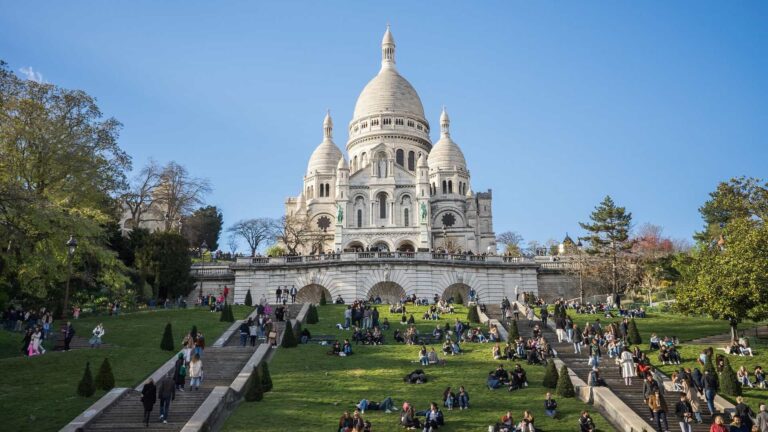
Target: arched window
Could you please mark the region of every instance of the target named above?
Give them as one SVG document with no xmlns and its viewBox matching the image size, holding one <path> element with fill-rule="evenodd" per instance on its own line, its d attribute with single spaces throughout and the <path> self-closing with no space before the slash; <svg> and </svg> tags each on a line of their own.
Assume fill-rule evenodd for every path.
<svg viewBox="0 0 768 432">
<path fill-rule="evenodd" d="M 352 172 L 358 171 L 357 170 L 358 162 L 358 158 L 356 154 L 353 159 L 352 168 Z"/>
<path fill-rule="evenodd" d="M 329 183 L 326 183 L 325 186 L 325 196 L 328 197 L 330 196 L 330 187 Z"/>
<path fill-rule="evenodd" d="M 401 166 L 404 166 L 404 152 L 402 149 L 398 149 L 396 152 L 396 163 Z"/>
<path fill-rule="evenodd" d="M 405 227 L 408 227 L 409 225 L 409 209 L 407 208 L 405 209 L 403 214 L 404 218 L 403 222 Z"/>
<path fill-rule="evenodd" d="M 386 219 L 387 215 L 387 197 L 386 193 L 382 192 L 380 192 L 377 196 L 377 198 L 379 202 L 379 218 L 382 219 Z"/>
<path fill-rule="evenodd" d="M 408 170 L 413 171 L 415 170 L 415 153 L 412 151 L 411 150 L 408 154 Z"/>
<path fill-rule="evenodd" d="M 357 227 L 360 228 L 362 227 L 362 223 L 363 215 L 362 209 L 358 209 L 357 212 Z"/>
<path fill-rule="evenodd" d="M 447 193 L 447 182 L 444 180 L 443 179 L 442 186 L 442 193 L 445 194 Z"/>
<path fill-rule="evenodd" d="M 453 193 L 452 180 L 448 180 L 448 193 Z"/>
</svg>

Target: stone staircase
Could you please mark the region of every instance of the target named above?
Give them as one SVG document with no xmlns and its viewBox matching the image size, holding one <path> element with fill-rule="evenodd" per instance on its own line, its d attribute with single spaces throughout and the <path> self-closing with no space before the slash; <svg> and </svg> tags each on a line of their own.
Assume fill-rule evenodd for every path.
<svg viewBox="0 0 768 432">
<path fill-rule="evenodd" d="M 244 348 L 239 345 L 239 332 L 235 331 L 228 339 L 223 347 L 206 347 L 202 356 L 204 376 L 200 389 L 196 391 L 190 389 L 188 378 L 183 392 L 177 391 L 175 400 L 171 401 L 167 425 L 159 421 L 159 400 L 155 405 L 151 414 L 149 427 L 145 427 L 143 420 L 143 408 L 140 391 L 130 390 L 128 394 L 104 411 L 101 415 L 86 426 L 84 431 L 180 431 L 209 395 L 215 386 L 229 386 L 256 350 L 248 343 Z M 290 316 L 294 317 L 302 305 L 289 306 Z M 283 331 L 286 322 L 275 322 L 278 333 Z M 257 341 L 257 347 L 265 341 Z"/>
<path fill-rule="evenodd" d="M 604 379 L 608 388 L 633 411 L 650 424 L 655 427 L 655 422 L 651 419 L 649 410 L 643 399 L 642 387 L 643 383 L 640 378 L 633 378 L 631 386 L 626 386 L 619 368 L 615 363 L 615 359 L 610 359 L 604 352 L 599 368 L 600 376 Z M 544 337 L 557 352 L 557 357 L 562 361 L 581 378 L 584 382 L 588 382 L 589 374 L 592 368 L 588 363 L 588 348 L 583 346 L 581 354 L 574 354 L 573 345 L 564 340 L 561 344 L 557 342 L 557 335 L 551 328 L 542 326 L 541 321 L 535 320 L 533 324 L 539 324 L 544 332 Z M 679 400 L 679 394 L 667 391 L 665 395 L 667 402 L 667 413 L 669 430 L 678 430 L 677 418 L 674 414 L 675 405 Z M 704 424 L 692 424 L 694 432 L 708 432 L 709 428 L 706 404 L 702 398 L 700 402 L 700 408 L 704 417 Z M 527 339 L 532 337 L 532 328 L 522 312 L 518 324 L 519 335 Z M 500 317 L 500 307 L 498 311 Z"/>
</svg>

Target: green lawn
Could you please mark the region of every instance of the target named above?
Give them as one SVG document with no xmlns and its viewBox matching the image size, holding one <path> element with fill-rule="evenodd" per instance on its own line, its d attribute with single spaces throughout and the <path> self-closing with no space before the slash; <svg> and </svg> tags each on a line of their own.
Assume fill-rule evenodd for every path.
<svg viewBox="0 0 768 432">
<path fill-rule="evenodd" d="M 82 376 L 86 362 L 90 362 L 94 376 L 104 358 L 109 358 L 118 387 L 133 387 L 171 357 L 170 353 L 159 348 L 163 330 L 166 323 L 171 321 L 177 346 L 186 332 L 195 324 L 206 336 L 207 343 L 212 344 L 221 333 L 230 323 L 219 322 L 219 314 L 200 309 L 160 310 L 122 314 L 118 317 L 88 317 L 75 321 L 75 327 L 78 335 L 87 337 L 98 322 L 103 322 L 106 330 L 104 342 L 111 344 L 111 348 L 73 350 L 69 352 L 49 352 L 42 356 L 28 358 L 20 356 L 21 334 L 0 331 L 0 366 L 3 372 L 0 384 L 0 404 L 9 414 L 2 429 L 10 431 L 54 431 L 60 429 L 104 394 L 101 390 L 88 399 L 76 395 L 77 384 Z M 242 318 L 247 314 L 249 307 L 234 307 L 235 317 Z"/>
<path fill-rule="evenodd" d="M 531 387 L 510 393 L 505 389 L 490 391 L 485 385 L 486 374 L 499 364 L 491 358 L 491 344 L 464 344 L 464 355 L 448 357 L 446 366 L 424 366 L 429 382 L 421 385 L 404 384 L 402 377 L 421 366 L 415 362 L 419 347 L 402 345 L 354 346 L 354 356 L 340 357 L 325 355 L 330 348 L 311 343 L 294 349 L 279 349 L 269 366 L 275 387 L 261 402 L 243 403 L 224 425 L 224 431 L 270 431 L 281 430 L 302 431 L 333 430 L 344 410 L 352 411 L 361 398 L 380 401 L 389 395 L 399 408 L 406 399 L 419 410 L 427 409 L 430 401 L 439 402 L 444 388 L 464 385 L 469 392 L 471 409 L 464 411 L 444 411 L 446 422 L 445 431 L 486 431 L 488 425 L 496 422 L 507 410 L 511 410 L 518 421 L 525 409 L 532 410 L 536 418 L 536 425 L 546 431 L 576 431 L 578 416 L 582 409 L 589 409 L 601 431 L 614 430 L 602 417 L 577 399 L 558 399 L 562 415 L 560 420 L 552 420 L 543 414 L 543 402 L 546 391 L 541 385 L 544 367 L 524 365 Z M 343 305 L 319 307 L 321 323 L 307 326 L 313 335 L 336 335 L 349 338 L 350 332 L 336 330 L 335 323 L 342 321 Z M 367 411 L 364 417 L 372 422 L 374 431 L 399 431 L 399 413 L 386 414 L 379 411 Z M 436 323 L 419 319 L 425 308 L 413 308 L 420 332 L 431 332 Z M 386 316 L 394 327 L 385 333 L 391 343 L 392 329 L 400 327 L 398 315 L 389 315 L 386 305 L 381 311 L 381 321 Z M 458 317 L 465 321 L 466 309 L 460 308 L 455 315 L 444 317 L 452 322 Z M 506 362 L 505 368 L 513 366 Z"/>
</svg>

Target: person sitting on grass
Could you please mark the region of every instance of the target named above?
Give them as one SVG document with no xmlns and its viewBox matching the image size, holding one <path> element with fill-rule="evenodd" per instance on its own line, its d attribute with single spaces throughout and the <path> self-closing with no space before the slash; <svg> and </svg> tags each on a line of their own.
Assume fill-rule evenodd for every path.
<svg viewBox="0 0 768 432">
<path fill-rule="evenodd" d="M 352 415 L 347 411 L 345 411 L 342 415 L 339 421 L 339 426 L 338 431 L 341 432 L 346 432 L 351 430 L 352 426 L 352 420 L 353 422 Z"/>
<path fill-rule="evenodd" d="M 499 365 L 493 373 L 494 373 L 495 377 L 499 380 L 502 385 L 505 385 L 509 383 L 509 376 L 508 372 L 504 369 L 503 364 L 499 364 Z"/>
<path fill-rule="evenodd" d="M 445 355 L 456 355 L 453 351 L 452 346 L 450 339 L 446 339 L 443 344 L 442 346 L 442 350 Z"/>
<path fill-rule="evenodd" d="M 754 371 L 755 381 L 755 385 L 762 389 L 766 388 L 766 379 L 765 374 L 761 366 L 757 365 L 759 366 L 756 366 Z"/>
<path fill-rule="evenodd" d="M 496 342 L 500 340 L 498 329 L 495 325 L 492 325 L 489 330 L 489 340 L 492 342 Z"/>
<path fill-rule="evenodd" d="M 749 373 L 743 365 L 738 369 L 737 374 L 737 379 L 743 387 L 748 387 L 752 388 L 753 386 L 749 378 Z"/>
<path fill-rule="evenodd" d="M 408 321 L 408 319 L 405 313 L 403 313 L 400 321 L 401 325 L 406 325 Z"/>
<path fill-rule="evenodd" d="M 352 427 L 351 432 L 370 432 L 370 425 L 363 418 L 359 410 L 355 410 L 352 416 Z"/>
<path fill-rule="evenodd" d="M 501 382 L 496 376 L 492 370 L 488 375 L 487 380 L 487 385 L 490 390 L 496 389 L 502 386 Z"/>
<path fill-rule="evenodd" d="M 596 428 L 593 420 L 589 414 L 585 409 L 581 414 L 580 419 L 579 417 L 580 432 L 595 432 Z"/>
<path fill-rule="evenodd" d="M 374 329 L 372 333 L 371 342 L 372 344 L 379 345 L 383 344 L 383 334 L 379 327 L 374 327 Z"/>
<path fill-rule="evenodd" d="M 438 405 L 434 402 L 430 403 L 430 408 L 425 414 L 426 418 L 424 423 L 423 432 L 431 432 L 435 430 L 439 429 L 440 426 L 444 425 L 444 418 L 443 413 L 439 410 Z"/>
<path fill-rule="evenodd" d="M 511 411 L 507 411 L 506 414 L 501 417 L 499 423 L 496 424 L 495 430 L 499 432 L 515 432 L 516 430 L 514 420 Z"/>
<path fill-rule="evenodd" d="M 460 347 L 458 339 L 451 341 L 451 345 L 453 353 L 452 354 L 454 355 L 463 353 L 462 352 L 461 347 Z"/>
<path fill-rule="evenodd" d="M 430 351 L 429 351 L 427 355 L 428 357 L 428 363 L 431 364 L 441 365 L 444 364 L 444 361 L 441 361 L 438 356 L 433 346 Z"/>
<path fill-rule="evenodd" d="M 533 415 L 530 411 L 526 410 L 523 413 L 523 417 L 521 421 L 518 426 L 519 432 L 536 432 L 536 429 L 534 423 L 535 420 Z"/>
<path fill-rule="evenodd" d="M 429 364 L 428 352 L 425 346 L 423 344 L 419 352 L 419 361 L 421 365 L 428 366 Z"/>
<path fill-rule="evenodd" d="M 410 314 L 409 319 L 408 317 L 407 324 L 409 325 L 411 325 L 415 324 L 415 320 L 413 314 Z"/>
<path fill-rule="evenodd" d="M 378 410 L 383 411 L 386 413 L 390 413 L 398 410 L 394 406 L 393 401 L 391 397 L 386 397 L 382 402 L 378 403 L 374 401 L 363 399 L 355 406 L 360 410 L 361 414 L 364 414 L 366 410 Z"/>
<path fill-rule="evenodd" d="M 555 418 L 557 415 L 557 403 L 552 397 L 551 391 L 546 393 L 546 398 L 544 402 L 545 414 L 550 417 Z"/>
<path fill-rule="evenodd" d="M 344 343 L 342 347 L 342 352 L 347 356 L 352 355 L 353 352 L 352 351 L 351 344 L 349 340 L 350 339 L 344 339 Z"/>
<path fill-rule="evenodd" d="M 404 343 L 405 343 L 405 340 L 401 333 L 399 329 L 395 329 L 394 331 L 393 338 L 395 342 Z"/>
<path fill-rule="evenodd" d="M 381 324 L 381 330 L 387 331 L 390 327 L 390 324 L 386 316 Z"/>
<path fill-rule="evenodd" d="M 459 387 L 459 391 L 456 397 L 459 407 L 462 411 L 469 408 L 469 397 L 468 393 L 463 385 Z"/>
<path fill-rule="evenodd" d="M 417 417 L 416 419 L 414 407 L 406 402 L 403 408 L 403 413 L 401 417 L 401 425 L 409 429 L 416 429 L 421 428 L 421 423 Z"/>
<path fill-rule="evenodd" d="M 492 355 L 494 360 L 499 360 L 503 358 L 503 357 L 500 346 L 497 342 L 493 347 L 492 350 Z"/>
<path fill-rule="evenodd" d="M 519 363 L 518 363 L 512 371 L 510 372 L 511 380 L 509 384 L 510 386 L 510 391 L 513 390 L 521 389 L 528 386 L 527 378 L 526 373 Z"/>
<path fill-rule="evenodd" d="M 455 394 L 452 390 L 451 387 L 447 387 L 443 394 L 442 398 L 443 402 L 443 406 L 449 410 L 453 410 L 453 406 L 458 405 Z"/>
<path fill-rule="evenodd" d="M 342 351 L 341 346 L 338 340 L 334 341 L 332 347 L 331 351 L 328 352 L 329 355 L 339 356 Z"/>
</svg>

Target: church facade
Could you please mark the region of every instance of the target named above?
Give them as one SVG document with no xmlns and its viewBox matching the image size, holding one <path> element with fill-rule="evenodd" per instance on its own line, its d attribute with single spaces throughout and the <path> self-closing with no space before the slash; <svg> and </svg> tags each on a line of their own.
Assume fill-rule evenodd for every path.
<svg viewBox="0 0 768 432">
<path fill-rule="evenodd" d="M 306 222 L 318 235 L 313 243 L 300 246 L 298 251 L 305 255 L 321 252 L 381 251 L 471 253 L 495 252 L 491 191 L 475 193 L 471 187 L 470 174 L 463 152 L 451 136 L 449 116 L 444 108 L 439 119 L 440 132 L 438 141 L 433 144 L 430 137 L 430 127 L 420 97 L 413 87 L 397 70 L 395 60 L 395 41 L 388 27 L 381 44 L 381 70 L 364 88 L 357 99 L 352 120 L 349 124 L 345 155 L 333 141 L 333 122 L 329 112 L 323 122 L 323 139 L 309 159 L 301 193 L 285 201 L 285 215 Z"/>
</svg>

